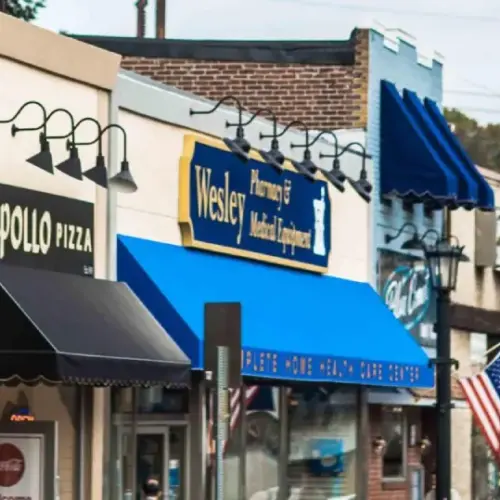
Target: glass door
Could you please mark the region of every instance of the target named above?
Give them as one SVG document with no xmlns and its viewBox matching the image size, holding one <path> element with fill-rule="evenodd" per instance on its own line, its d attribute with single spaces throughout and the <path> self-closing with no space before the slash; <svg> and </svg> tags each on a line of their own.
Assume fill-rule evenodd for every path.
<svg viewBox="0 0 500 500">
<path fill-rule="evenodd" d="M 120 499 L 132 500 L 135 491 L 135 500 L 141 500 L 143 485 L 147 479 L 153 478 L 159 481 L 164 498 L 168 497 L 169 430 L 167 425 L 154 425 L 138 422 L 135 431 L 135 442 L 131 442 L 132 430 L 132 425 L 125 425 L 120 429 L 119 442 L 122 471 L 120 485 L 122 493 L 119 497 Z"/>
<path fill-rule="evenodd" d="M 119 449 L 121 476 L 119 487 L 121 491 L 117 497 L 121 500 L 133 500 L 135 490 L 135 500 L 142 500 L 142 487 L 149 478 L 153 478 L 159 481 L 164 499 L 172 500 L 185 500 L 186 494 L 187 466 L 186 462 L 187 450 L 187 427 L 183 425 L 161 425 L 142 422 L 137 422 L 135 442 L 131 442 L 132 430 L 132 425 L 123 425 L 119 432 Z"/>
</svg>

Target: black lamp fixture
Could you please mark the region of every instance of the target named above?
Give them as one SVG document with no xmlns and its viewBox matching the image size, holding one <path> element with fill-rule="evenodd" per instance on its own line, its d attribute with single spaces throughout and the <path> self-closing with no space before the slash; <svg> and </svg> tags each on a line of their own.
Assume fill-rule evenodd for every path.
<svg viewBox="0 0 500 500">
<path fill-rule="evenodd" d="M 244 136 L 244 126 L 242 116 L 243 108 L 239 99 L 233 96 L 226 96 L 218 101 L 212 109 L 205 111 L 199 111 L 191 109 L 189 112 L 190 116 L 196 115 L 211 114 L 217 110 L 220 106 L 222 104 L 229 101 L 232 101 L 236 103 L 238 111 L 238 122 L 235 126 L 237 127 L 236 136 L 234 139 L 226 137 L 223 141 L 230 151 L 243 161 L 246 162 L 249 158 L 248 154 L 251 150 L 251 146 Z"/>
<path fill-rule="evenodd" d="M 263 160 L 275 169 L 278 173 L 282 173 L 285 157 L 279 149 L 279 143 L 277 137 L 277 118 L 273 111 L 267 108 L 263 108 L 257 110 L 249 119 L 247 122 L 241 124 L 242 128 L 252 123 L 255 118 L 262 114 L 266 114 L 271 117 L 273 124 L 273 131 L 272 135 L 265 135 L 260 132 L 260 139 L 267 138 L 272 138 L 270 150 L 259 149 L 258 151 Z M 226 122 L 226 127 L 238 126 L 240 124 Z"/>
<path fill-rule="evenodd" d="M 299 126 L 304 130 L 306 143 L 303 145 L 297 145 L 291 144 L 291 148 L 302 147 L 305 149 L 302 161 L 290 160 L 295 169 L 309 180 L 313 182 L 316 180 L 315 173 L 319 170 L 312 160 L 310 149 L 311 144 L 309 140 L 309 136 L 310 132 L 308 126 L 303 122 L 299 120 L 294 120 L 285 126 L 285 127 L 278 135 L 270 136 L 276 139 L 282 136 L 293 126 Z M 261 138 L 270 137 L 262 134 Z"/>
<path fill-rule="evenodd" d="M 338 175 L 343 173 L 340 170 L 340 157 L 347 152 L 353 152 L 351 148 L 356 147 L 361 150 L 362 164 L 359 178 L 355 181 L 351 176 L 346 176 L 349 183 L 360 197 L 368 203 L 371 201 L 371 194 L 373 187 L 369 181 L 366 168 L 366 159 L 371 157 L 366 153 L 366 149 L 360 142 L 352 142 L 339 149 L 338 144 L 336 144 L 336 155 L 325 155 L 320 153 L 320 158 L 330 157 L 334 158 L 333 168 L 330 174 L 340 176 Z"/>
<path fill-rule="evenodd" d="M 469 257 L 463 253 L 465 248 L 454 235 L 447 238 L 441 237 L 433 243 L 429 245 L 423 242 L 422 246 L 429 271 L 432 286 L 435 291 L 449 293 L 456 290 L 459 264 L 461 262 L 470 262 Z"/>
<path fill-rule="evenodd" d="M 57 113 L 63 113 L 67 115 L 70 121 L 72 129 L 74 128 L 74 119 L 72 114 L 67 110 L 63 108 L 57 108 L 44 117 L 44 121 L 40 126 L 34 127 L 20 128 L 13 124 L 11 132 L 14 137 L 21 132 L 34 131 L 44 129 L 40 136 L 41 152 L 27 160 L 29 162 L 35 164 L 39 161 L 40 154 L 42 158 L 46 151 L 50 152 L 48 140 L 55 138 L 47 135 L 47 131 L 46 129 L 48 121 Z M 79 159 L 77 150 L 72 150 L 69 158 L 54 167 L 69 176 L 78 180 L 82 180 L 82 171 L 80 159 Z"/>
<path fill-rule="evenodd" d="M 125 130 L 121 125 L 112 123 L 103 128 L 98 121 L 91 117 L 87 117 L 79 121 L 70 133 L 64 137 L 57 137 L 62 138 L 72 136 L 72 140 L 67 141 L 67 148 L 70 152 L 80 146 L 92 145 L 98 142 L 98 152 L 95 165 L 90 169 L 84 172 L 83 175 L 96 184 L 104 188 L 110 187 L 115 189 L 120 192 L 129 194 L 137 191 L 137 186 L 131 174 L 127 157 L 127 135 Z M 123 158 L 121 162 L 121 167 L 119 172 L 108 180 L 106 165 L 102 149 L 102 135 L 112 129 L 117 129 L 121 131 L 123 136 Z M 88 121 L 93 123 L 97 126 L 98 132 L 97 136 L 94 140 L 85 142 L 74 142 L 74 134 L 77 127 L 81 124 Z"/>
<path fill-rule="evenodd" d="M 335 153 L 332 155 L 319 154 L 320 159 L 325 158 L 333 158 L 333 169 L 329 171 L 323 170 L 321 171 L 325 177 L 338 191 L 343 192 L 345 191 L 344 181 L 348 178 L 340 169 L 339 150 L 338 138 L 334 132 L 330 130 L 323 130 L 315 137 L 309 145 L 309 147 L 313 145 L 322 137 L 329 134 L 334 140 Z M 291 147 L 300 147 L 300 145 L 293 145 L 292 143 Z"/>
<path fill-rule="evenodd" d="M 455 236 L 442 236 L 438 231 L 431 229 L 425 232 L 423 236 L 419 238 L 416 226 L 410 223 L 405 223 L 395 236 L 385 236 L 386 243 L 392 241 L 401 235 L 405 228 L 413 229 L 414 234 L 408 241 L 403 244 L 407 248 L 417 248 L 423 252 L 428 270 L 432 288 L 436 295 L 436 319 L 435 328 L 437 340 L 436 347 L 436 358 L 429 361 L 430 366 L 436 366 L 436 468 L 436 498 L 441 499 L 450 498 L 451 486 L 451 411 L 453 407 L 451 395 L 451 371 L 452 367 L 458 368 L 458 360 L 451 358 L 451 325 L 450 321 L 451 293 L 456 290 L 459 264 L 470 260 L 464 253 L 464 248 Z M 434 234 L 433 243 L 426 243 L 425 239 L 428 234 Z"/>
<path fill-rule="evenodd" d="M 42 112 L 43 125 L 40 127 L 31 128 L 27 130 L 38 130 L 43 129 L 39 136 L 40 147 L 40 151 L 26 160 L 29 163 L 49 173 L 53 174 L 53 162 L 49 144 L 47 140 L 47 135 L 46 126 L 48 119 L 47 110 L 39 101 L 27 101 L 20 107 L 13 117 L 7 120 L 0 120 L 0 124 L 12 123 L 28 106 L 34 105 L 40 108 Z M 11 133 L 14 138 L 19 129 L 13 124 L 11 128 Z"/>
</svg>

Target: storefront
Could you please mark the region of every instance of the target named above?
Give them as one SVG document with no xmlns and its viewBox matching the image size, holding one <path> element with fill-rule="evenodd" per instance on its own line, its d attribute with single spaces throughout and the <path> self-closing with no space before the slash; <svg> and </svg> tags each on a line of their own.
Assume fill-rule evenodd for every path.
<svg viewBox="0 0 500 500">
<path fill-rule="evenodd" d="M 102 498 L 104 395 L 108 386 L 189 385 L 191 379 L 190 362 L 126 285 L 107 281 L 107 229 L 108 191 L 100 185 L 108 178 L 101 150 L 79 144 L 96 138 L 95 127 L 86 138 L 78 133 L 78 146 L 66 151 L 64 138 L 72 138 L 77 122 L 84 119 L 103 129 L 108 123 L 110 95 L 119 66 L 119 57 L 40 29 L 0 13 L 0 65 L 5 102 L 0 119 L 1 173 L 0 196 L 0 314 L 3 320 L 0 346 L 0 497 L 36 500 L 57 498 L 63 500 Z M 75 62 L 68 67 L 69 56 Z"/>
<path fill-rule="evenodd" d="M 190 109 L 210 109 L 213 104 L 125 72 L 119 76 L 117 88 L 118 121 L 130 131 L 140 133 L 143 139 L 129 150 L 129 158 L 143 163 L 135 178 L 142 189 L 132 196 L 117 198 L 117 278 L 128 285 L 191 360 L 194 384 L 189 392 L 165 390 L 116 395 L 113 410 L 115 457 L 120 465 L 112 482 L 117 485 L 114 498 L 128 490 L 134 495 L 146 475 L 156 475 L 165 489 L 179 499 L 204 498 L 210 493 L 213 465 L 212 414 L 204 364 L 205 330 L 204 308 L 206 303 L 241 303 L 241 368 L 244 386 L 232 388 L 230 406 L 231 432 L 225 446 L 225 490 L 228 498 L 293 498 L 319 494 L 326 498 L 353 498 L 360 472 L 360 455 L 364 460 L 376 448 L 360 430 L 361 386 L 400 387 L 433 387 L 433 374 L 425 354 L 380 299 L 376 291 L 365 282 L 369 271 L 369 207 L 352 189 L 338 194 L 319 174 L 313 183 L 286 162 L 283 173 L 276 171 L 254 152 L 247 163 L 228 150 L 223 140 L 208 137 L 231 136 L 224 123 L 237 121 L 236 110 L 222 106 L 218 112 L 201 118 L 190 117 Z M 260 118 L 245 129 L 245 137 L 257 149 L 259 134 L 270 130 L 273 124 Z M 303 133 L 292 131 L 279 142 L 285 156 L 298 159 L 298 153 L 289 147 L 290 142 L 304 143 Z M 348 154 L 343 165 L 351 173 L 359 162 L 359 156 Z M 330 145 L 326 141 L 311 149 L 315 158 Z"/>
</svg>

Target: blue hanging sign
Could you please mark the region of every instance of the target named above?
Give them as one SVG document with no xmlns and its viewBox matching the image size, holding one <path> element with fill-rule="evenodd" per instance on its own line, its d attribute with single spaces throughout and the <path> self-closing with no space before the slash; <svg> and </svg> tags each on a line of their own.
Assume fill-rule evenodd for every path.
<svg viewBox="0 0 500 500">
<path fill-rule="evenodd" d="M 285 161 L 285 170 L 281 174 L 253 154 L 247 164 L 228 151 L 222 142 L 187 134 L 184 141 L 184 152 L 180 162 L 179 207 L 179 222 L 184 246 L 202 249 L 320 273 L 327 272 L 331 241 L 331 205 L 327 182 L 320 177 L 314 183 L 296 172 Z"/>
</svg>

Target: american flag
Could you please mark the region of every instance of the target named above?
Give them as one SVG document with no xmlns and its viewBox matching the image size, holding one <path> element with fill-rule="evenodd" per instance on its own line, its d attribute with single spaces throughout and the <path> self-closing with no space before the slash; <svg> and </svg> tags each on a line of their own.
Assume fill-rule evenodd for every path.
<svg viewBox="0 0 500 500">
<path fill-rule="evenodd" d="M 229 389 L 230 405 L 230 416 L 229 437 L 234 430 L 234 429 L 238 423 L 241 412 L 240 396 L 242 389 Z M 208 452 L 212 455 L 215 454 L 215 440 L 213 434 L 214 424 L 213 426 L 214 418 L 214 396 L 212 396 L 209 405 L 209 414 L 207 440 L 208 438 L 207 448 Z M 257 386 L 249 386 L 244 388 L 245 392 L 245 401 L 246 407 L 248 407 L 257 394 L 259 387 Z M 225 450 L 228 442 L 226 440 L 223 445 Z"/>
<path fill-rule="evenodd" d="M 463 390 L 474 417 L 483 435 L 487 441 L 498 461 L 500 457 L 500 356 L 497 356 L 483 371 L 473 376 L 461 378 L 459 382 Z"/>
</svg>

